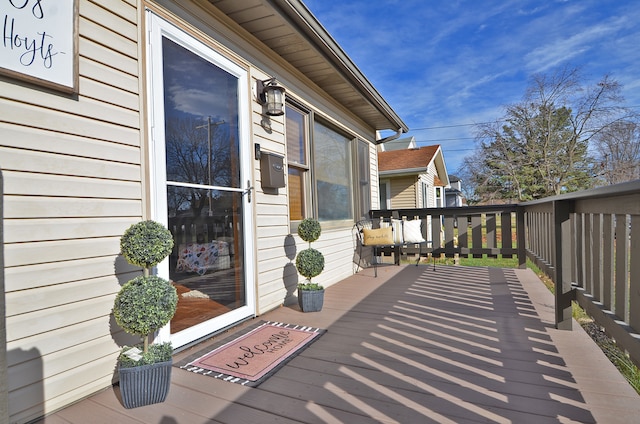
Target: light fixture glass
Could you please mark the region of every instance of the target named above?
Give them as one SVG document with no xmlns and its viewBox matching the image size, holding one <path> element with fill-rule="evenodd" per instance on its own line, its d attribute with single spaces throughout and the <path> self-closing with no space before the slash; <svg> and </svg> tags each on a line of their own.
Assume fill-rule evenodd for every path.
<svg viewBox="0 0 640 424">
<path fill-rule="evenodd" d="M 268 80 L 262 81 L 258 81 L 258 91 L 260 100 L 266 107 L 266 114 L 272 116 L 279 116 L 284 114 L 285 98 L 285 88 L 279 85 L 274 77 Z"/>
</svg>

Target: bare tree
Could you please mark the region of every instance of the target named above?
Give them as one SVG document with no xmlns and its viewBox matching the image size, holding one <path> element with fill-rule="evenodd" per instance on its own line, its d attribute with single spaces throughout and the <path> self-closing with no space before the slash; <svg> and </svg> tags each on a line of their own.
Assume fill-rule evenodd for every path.
<svg viewBox="0 0 640 424">
<path fill-rule="evenodd" d="M 202 120 L 188 117 L 168 119 L 166 129 L 166 158 L 167 180 L 206 186 L 229 186 L 232 182 L 233 176 L 230 139 L 228 132 L 215 125 L 210 125 L 208 131 L 206 120 L 203 125 Z M 211 203 L 210 196 L 214 196 L 214 190 L 194 187 L 173 188 L 169 206 L 172 211 L 179 211 L 190 210 L 194 216 L 200 216 L 204 208 Z"/>
<path fill-rule="evenodd" d="M 637 121 L 621 120 L 613 123 L 602 130 L 595 138 L 596 144 L 596 148 L 600 156 L 601 175 L 604 181 L 607 185 L 620 183 L 633 180 L 640 179 L 640 125 Z"/>
</svg>

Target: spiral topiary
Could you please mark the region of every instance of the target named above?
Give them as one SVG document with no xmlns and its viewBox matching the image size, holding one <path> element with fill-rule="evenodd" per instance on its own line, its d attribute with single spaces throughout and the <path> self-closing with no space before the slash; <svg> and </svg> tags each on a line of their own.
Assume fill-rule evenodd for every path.
<svg viewBox="0 0 640 424">
<path fill-rule="evenodd" d="M 171 253 L 174 244 L 172 235 L 169 230 L 159 223 L 151 220 L 146 220 L 133 225 L 126 230 L 121 239 L 120 244 L 121 252 L 125 259 L 131 264 L 146 268 L 150 268 L 158 264 Z"/>
</svg>

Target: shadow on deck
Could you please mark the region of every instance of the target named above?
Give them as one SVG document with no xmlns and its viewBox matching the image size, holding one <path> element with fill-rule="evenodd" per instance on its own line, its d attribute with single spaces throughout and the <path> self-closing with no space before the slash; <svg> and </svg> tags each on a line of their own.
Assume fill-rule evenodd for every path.
<svg viewBox="0 0 640 424">
<path fill-rule="evenodd" d="M 323 312 L 303 314 L 296 307 L 283 307 L 259 317 L 263 319 L 327 328 L 328 332 L 258 388 L 248 388 L 174 368 L 171 391 L 166 403 L 128 410 L 121 406 L 117 388 L 109 389 L 43 419 L 43 423 L 181 423 L 370 423 L 475 423 L 479 422 L 518 423 L 634 423 L 640 416 L 640 398 L 576 323 L 573 331 L 554 330 L 553 297 L 530 270 L 458 267 L 444 267 L 386 266 L 379 269 L 379 278 L 373 278 L 373 269 L 367 269 L 327 289 Z M 226 337 L 239 326 L 207 343 Z M 177 360 L 191 352 L 177 354 Z"/>
</svg>

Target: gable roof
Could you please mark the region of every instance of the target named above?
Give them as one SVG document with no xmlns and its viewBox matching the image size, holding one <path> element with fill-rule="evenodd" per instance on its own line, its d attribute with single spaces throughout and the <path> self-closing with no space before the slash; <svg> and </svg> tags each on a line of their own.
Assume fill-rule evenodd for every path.
<svg viewBox="0 0 640 424">
<path fill-rule="evenodd" d="M 378 153 L 378 167 L 380 173 L 390 171 L 416 171 L 415 173 L 423 172 L 427 170 L 428 166 L 440 148 L 438 145 L 417 148 L 387 151 Z"/>
<path fill-rule="evenodd" d="M 433 180 L 436 186 L 445 186 L 449 185 L 449 179 L 440 145 L 432 145 L 409 149 L 378 152 L 378 171 L 380 177 L 388 176 L 411 175 L 421 174 L 426 172 L 430 164 L 434 163 L 436 169 L 438 181 Z"/>
<path fill-rule="evenodd" d="M 319 87 L 347 108 L 352 111 L 375 130 L 394 130 L 399 134 L 408 132 L 408 127 L 306 6 L 299 0 L 246 0 L 240 1 L 218 0 L 209 0 L 209 2 L 237 24 L 291 65 Z"/>
</svg>

